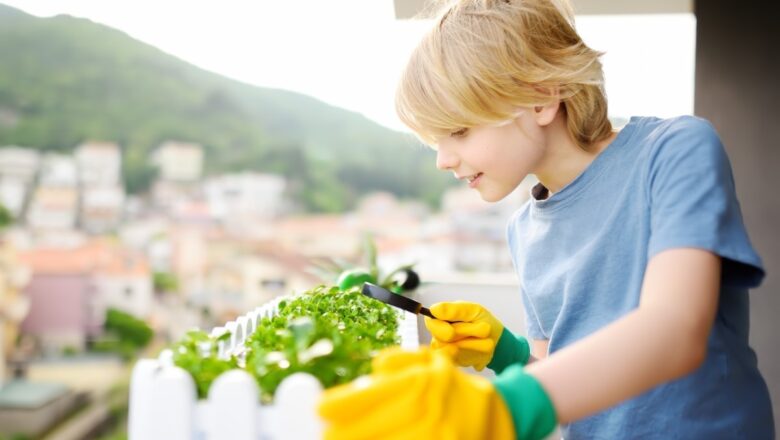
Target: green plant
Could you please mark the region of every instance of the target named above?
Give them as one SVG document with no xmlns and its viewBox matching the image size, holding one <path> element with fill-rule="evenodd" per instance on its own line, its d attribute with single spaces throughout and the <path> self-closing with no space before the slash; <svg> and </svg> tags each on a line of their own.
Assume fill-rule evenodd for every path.
<svg viewBox="0 0 780 440">
<path fill-rule="evenodd" d="M 0 440 L 28 440 L 32 439 L 28 436 L 23 434 L 13 434 L 9 437 L 3 436 L 5 435 L 0 434 Z"/>
<path fill-rule="evenodd" d="M 212 383 L 218 376 L 224 372 L 238 367 L 237 358 L 232 356 L 227 359 L 222 359 L 217 356 L 219 343 L 230 338 L 230 332 L 224 333 L 218 337 L 214 337 L 200 330 L 192 330 L 187 333 L 184 338 L 172 347 L 174 364 L 184 369 L 190 373 L 194 380 L 199 398 L 205 398 Z"/>
<path fill-rule="evenodd" d="M 95 341 L 92 348 L 95 351 L 116 353 L 122 356 L 126 360 L 131 359 L 140 349 L 145 347 L 150 341 L 153 336 L 153 330 L 143 321 L 125 312 L 113 308 L 109 308 L 106 313 L 106 317 L 104 325 L 105 334 L 102 339 Z"/>
<path fill-rule="evenodd" d="M 288 301 L 282 301 L 279 305 L 278 315 L 270 318 L 264 318 L 248 341 L 247 369 L 257 378 L 264 400 L 269 400 L 283 379 L 296 372 L 305 372 L 317 377 L 325 388 L 348 382 L 359 376 L 370 372 L 370 361 L 375 352 L 382 348 L 400 343 L 397 333 L 399 314 L 390 307 L 372 300 L 362 295 L 357 287 L 344 291 L 334 287 L 328 288 L 321 286 Z"/>
<path fill-rule="evenodd" d="M 3 204 L 0 204 L 0 231 L 11 225 L 14 221 L 13 215 L 11 213 Z"/>
<path fill-rule="evenodd" d="M 122 340 L 127 341 L 139 348 L 146 346 L 153 336 L 153 330 L 143 321 L 128 313 L 112 308 L 108 308 L 106 316 L 106 320 L 104 326 L 106 331 L 117 335 Z"/>
<path fill-rule="evenodd" d="M 166 272 L 154 272 L 153 276 L 153 280 L 154 290 L 157 292 L 177 292 L 179 288 L 179 283 L 178 278 L 174 275 L 170 273 Z"/>
<path fill-rule="evenodd" d="M 361 287 L 366 282 L 375 283 L 397 294 L 416 289 L 420 284 L 420 278 L 417 272 L 413 269 L 414 263 L 401 266 L 383 275 L 377 263 L 377 250 L 376 245 L 371 235 L 366 233 L 363 237 L 362 265 L 356 265 L 339 259 L 322 259 L 311 270 L 314 274 L 324 279 L 335 279 L 338 286 L 343 290 L 357 286 Z"/>
<path fill-rule="evenodd" d="M 244 353 L 224 359 L 217 358 L 218 343 L 230 337 L 229 333 L 215 338 L 201 331 L 190 331 L 183 340 L 173 346 L 173 360 L 176 365 L 190 372 L 196 384 L 199 397 L 205 397 L 213 380 L 225 371 L 235 368 L 243 368 L 255 377 L 261 391 L 261 399 L 266 402 L 271 400 L 279 384 L 292 373 L 304 372 L 315 376 L 325 388 L 347 382 L 370 372 L 370 361 L 375 352 L 382 348 L 400 343 L 397 330 L 399 313 L 390 307 L 363 296 L 357 287 L 344 291 L 336 287 L 320 286 L 296 296 L 280 301 L 275 316 L 262 318 L 258 323 L 256 331 L 246 340 Z"/>
</svg>

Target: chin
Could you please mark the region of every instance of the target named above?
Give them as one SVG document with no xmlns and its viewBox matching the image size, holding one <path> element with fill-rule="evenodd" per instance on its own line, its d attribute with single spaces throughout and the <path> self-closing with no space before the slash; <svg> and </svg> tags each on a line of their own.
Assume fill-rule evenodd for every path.
<svg viewBox="0 0 780 440">
<path fill-rule="evenodd" d="M 508 194 L 500 194 L 485 192 L 480 192 L 480 196 L 483 200 L 487 202 L 492 203 L 498 202 L 504 199 Z"/>
</svg>

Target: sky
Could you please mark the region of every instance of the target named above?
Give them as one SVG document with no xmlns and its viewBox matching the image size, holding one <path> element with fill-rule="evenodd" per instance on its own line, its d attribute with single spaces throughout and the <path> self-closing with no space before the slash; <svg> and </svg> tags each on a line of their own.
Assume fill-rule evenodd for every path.
<svg viewBox="0 0 780 440">
<path fill-rule="evenodd" d="M 86 18 L 123 31 L 135 38 L 200 67 L 253 85 L 291 90 L 309 95 L 333 105 L 357 112 L 389 128 L 406 130 L 395 114 L 393 100 L 396 84 L 408 56 L 431 23 L 423 20 L 395 20 L 392 0 L 163 0 L 0 0 L 0 2 L 41 17 L 65 14 Z M 602 59 L 611 116 L 653 115 L 662 117 L 693 113 L 695 34 L 695 17 L 691 14 L 663 15 L 577 16 L 576 26 L 587 45 L 606 53 Z"/>
</svg>

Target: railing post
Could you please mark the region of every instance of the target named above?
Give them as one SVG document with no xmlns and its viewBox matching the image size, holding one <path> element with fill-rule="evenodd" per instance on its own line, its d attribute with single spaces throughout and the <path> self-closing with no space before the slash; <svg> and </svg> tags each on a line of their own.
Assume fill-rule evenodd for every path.
<svg viewBox="0 0 780 440">
<path fill-rule="evenodd" d="M 194 415 L 197 398 L 194 381 L 188 372 L 178 367 L 165 367 L 155 372 L 152 387 L 149 394 L 149 399 L 142 403 L 148 406 L 148 412 L 151 416 L 151 423 L 143 429 L 145 437 L 134 437 L 134 440 L 193 440 L 194 430 Z"/>
<path fill-rule="evenodd" d="M 257 407 L 259 403 L 259 391 L 255 379 L 245 371 L 236 369 L 221 374 L 213 383 L 209 392 L 207 418 L 203 421 L 205 425 L 205 440 L 258 440 L 260 428 L 257 418 Z"/>
<path fill-rule="evenodd" d="M 128 436 L 129 440 L 141 440 L 150 439 L 150 428 L 154 420 L 154 416 L 150 411 L 151 407 L 147 404 L 151 401 L 151 395 L 154 384 L 154 378 L 155 370 L 159 369 L 159 363 L 153 359 L 142 359 L 135 363 L 132 373 L 129 395 Z"/>
<path fill-rule="evenodd" d="M 299 440 L 314 440 L 322 438 L 323 424 L 317 412 L 317 405 L 323 390 L 319 381 L 311 375 L 303 373 L 296 373 L 283 380 L 276 391 L 275 396 L 276 413 L 278 421 L 276 427 L 279 431 L 279 437 L 275 437 L 276 440 L 294 439 Z"/>
</svg>

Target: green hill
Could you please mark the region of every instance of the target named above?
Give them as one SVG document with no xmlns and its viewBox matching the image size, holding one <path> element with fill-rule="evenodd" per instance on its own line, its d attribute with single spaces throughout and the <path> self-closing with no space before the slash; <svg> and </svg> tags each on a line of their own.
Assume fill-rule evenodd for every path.
<svg viewBox="0 0 780 440">
<path fill-rule="evenodd" d="M 201 143 L 206 151 L 207 173 L 252 169 L 285 174 L 294 182 L 299 199 L 311 210 L 339 210 L 349 207 L 359 195 L 372 190 L 388 190 L 402 197 L 420 198 L 434 204 L 450 178 L 435 169 L 433 153 L 418 143 L 412 136 L 384 128 L 361 115 L 331 106 L 310 97 L 287 91 L 250 86 L 198 68 L 116 30 L 87 20 L 68 16 L 39 18 L 0 4 L 0 145 L 15 144 L 47 150 L 69 151 L 84 140 L 111 140 L 123 146 L 125 186 L 132 192 L 144 191 L 155 173 L 148 162 L 149 153 L 166 139 Z"/>
</svg>

